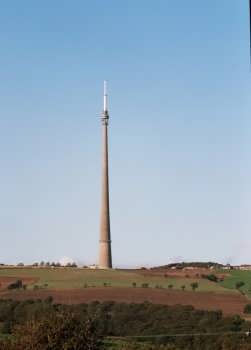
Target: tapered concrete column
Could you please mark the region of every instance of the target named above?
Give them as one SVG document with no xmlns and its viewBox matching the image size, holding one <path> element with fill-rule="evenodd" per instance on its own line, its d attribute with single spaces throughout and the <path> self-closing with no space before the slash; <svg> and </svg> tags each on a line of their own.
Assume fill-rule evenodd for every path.
<svg viewBox="0 0 251 350">
<path fill-rule="evenodd" d="M 99 268 L 107 269 L 112 267 L 111 241 L 110 226 L 110 220 L 109 197 L 109 180 L 108 157 L 108 123 L 109 115 L 107 109 L 107 96 L 105 90 L 104 106 L 104 110 L 102 114 L 102 144 L 102 182 L 101 205 L 100 228 L 99 255 Z"/>
</svg>

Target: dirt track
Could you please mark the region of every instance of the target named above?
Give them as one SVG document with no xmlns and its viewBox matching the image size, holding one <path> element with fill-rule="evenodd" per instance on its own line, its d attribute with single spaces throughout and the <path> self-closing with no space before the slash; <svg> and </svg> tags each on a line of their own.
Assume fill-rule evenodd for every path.
<svg viewBox="0 0 251 350">
<path fill-rule="evenodd" d="M 104 301 L 112 300 L 116 302 L 134 302 L 138 303 L 146 301 L 154 303 L 170 305 L 180 304 L 185 305 L 192 305 L 198 309 L 214 310 L 218 309 L 222 310 L 225 315 L 238 314 L 242 314 L 244 307 L 248 302 L 245 296 L 236 294 L 220 294 L 196 292 L 171 291 L 165 290 L 137 288 L 119 288 L 104 287 L 100 288 L 73 289 L 59 290 L 44 290 L 5 292 L 0 293 L 0 298 L 10 298 L 20 300 L 24 300 L 30 298 L 45 298 L 49 296 L 53 296 L 55 302 L 68 304 L 87 303 L 95 300 Z"/>
</svg>

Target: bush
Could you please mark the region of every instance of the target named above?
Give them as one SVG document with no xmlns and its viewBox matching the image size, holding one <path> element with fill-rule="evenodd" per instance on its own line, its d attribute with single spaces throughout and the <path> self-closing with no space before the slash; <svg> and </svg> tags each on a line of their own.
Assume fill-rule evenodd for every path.
<svg viewBox="0 0 251 350">
<path fill-rule="evenodd" d="M 9 290 L 16 289 L 22 289 L 23 287 L 23 285 L 22 280 L 18 280 L 14 282 L 9 285 L 8 284 L 8 288 Z"/>
<path fill-rule="evenodd" d="M 191 287 L 194 292 L 198 287 L 199 286 L 197 282 L 194 282 L 190 284 Z"/>
<path fill-rule="evenodd" d="M 246 284 L 242 281 L 238 281 L 240 282 L 236 282 L 235 287 L 237 288 L 235 289 L 239 289 L 245 285 Z"/>
<path fill-rule="evenodd" d="M 52 296 L 48 296 L 48 297 L 44 299 L 45 303 L 52 304 L 53 302 L 53 297 Z"/>
<path fill-rule="evenodd" d="M 216 284 L 219 280 L 217 276 L 213 274 L 205 275 L 203 273 L 202 278 L 208 279 L 209 281 L 216 282 Z"/>
<path fill-rule="evenodd" d="M 249 314 L 251 314 L 251 304 L 249 303 L 250 304 L 246 304 L 244 308 L 244 313 Z"/>
<path fill-rule="evenodd" d="M 155 287 L 157 289 L 163 289 L 162 285 L 156 284 Z"/>
</svg>

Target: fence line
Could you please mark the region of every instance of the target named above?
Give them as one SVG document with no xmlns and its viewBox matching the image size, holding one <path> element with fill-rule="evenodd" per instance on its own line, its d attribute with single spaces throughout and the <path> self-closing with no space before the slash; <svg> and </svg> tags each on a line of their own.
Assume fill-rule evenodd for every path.
<svg viewBox="0 0 251 350">
<path fill-rule="evenodd" d="M 211 336 L 230 335 L 240 335 L 251 336 L 251 331 L 229 331 L 227 332 L 218 332 L 198 333 L 183 333 L 169 334 L 149 335 L 138 335 L 124 336 L 109 336 L 105 338 L 110 339 L 147 339 L 154 338 L 183 337 L 191 337 L 189 336 L 196 337 L 204 337 Z"/>
</svg>

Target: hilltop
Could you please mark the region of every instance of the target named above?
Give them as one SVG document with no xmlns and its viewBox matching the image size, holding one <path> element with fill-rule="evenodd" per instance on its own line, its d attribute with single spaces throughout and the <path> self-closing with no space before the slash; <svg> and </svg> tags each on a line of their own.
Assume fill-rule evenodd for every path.
<svg viewBox="0 0 251 350">
<path fill-rule="evenodd" d="M 172 266 L 164 270 L 158 268 L 133 270 L 104 270 L 70 267 L 14 267 L 10 268 L 0 267 L 0 298 L 9 298 L 21 300 L 33 298 L 39 298 L 43 299 L 52 296 L 55 301 L 68 304 L 75 303 L 89 302 L 95 300 L 105 301 L 112 300 L 119 302 L 142 302 L 146 300 L 158 304 L 174 305 L 175 304 L 192 305 L 197 308 L 209 310 L 220 309 L 226 314 L 242 314 L 244 307 L 249 301 L 250 289 L 249 282 L 251 275 L 251 271 L 231 270 L 227 271 L 223 270 L 194 266 L 190 271 L 187 265 L 181 269 Z M 242 281 L 241 285 L 235 286 Z"/>
</svg>

